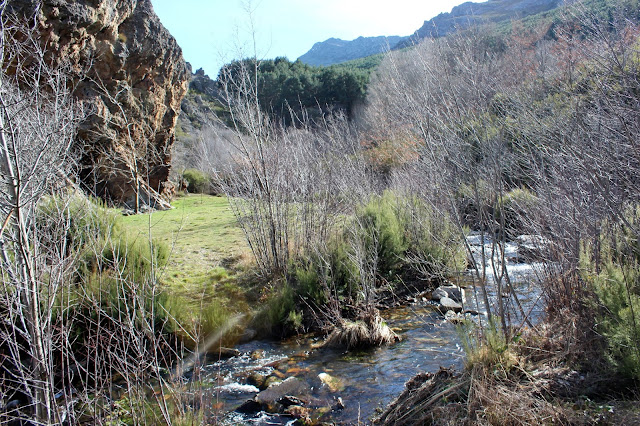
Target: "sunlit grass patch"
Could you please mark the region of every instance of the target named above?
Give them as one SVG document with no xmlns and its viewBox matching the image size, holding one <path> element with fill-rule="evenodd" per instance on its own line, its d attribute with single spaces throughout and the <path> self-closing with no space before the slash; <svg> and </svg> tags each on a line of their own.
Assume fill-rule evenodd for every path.
<svg viewBox="0 0 640 426">
<path fill-rule="evenodd" d="M 176 199 L 172 204 L 175 209 L 121 218 L 124 226 L 130 231 L 132 237 L 147 241 L 150 237 L 169 246 L 169 255 L 167 265 L 158 272 L 158 277 L 170 296 L 169 309 L 177 320 L 185 324 L 199 323 L 203 326 L 200 331 L 204 334 L 212 332 L 212 328 L 220 323 L 224 323 L 224 318 L 249 311 L 244 291 L 238 283 L 238 277 L 249 265 L 249 249 L 226 198 L 206 195 L 189 195 Z"/>
<path fill-rule="evenodd" d="M 150 214 L 136 215 L 123 218 L 123 223 L 133 232 L 138 232 L 139 238 L 148 239 L 150 235 L 154 238 L 167 244 L 170 249 L 169 260 L 166 269 L 160 272 L 160 280 L 172 289 L 176 284 L 178 289 L 182 287 L 189 290 L 197 290 L 211 278 L 217 278 L 211 275 L 211 271 L 240 257 L 249 249 L 226 198 L 203 195 L 190 195 L 176 199 L 173 203 L 173 210 L 154 212 Z"/>
</svg>

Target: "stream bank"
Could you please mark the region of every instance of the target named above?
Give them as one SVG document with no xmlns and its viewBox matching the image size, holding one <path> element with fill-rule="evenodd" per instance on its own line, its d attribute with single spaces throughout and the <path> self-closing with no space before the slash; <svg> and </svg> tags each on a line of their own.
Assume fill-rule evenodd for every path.
<svg viewBox="0 0 640 426">
<path fill-rule="evenodd" d="M 243 355 L 212 363 L 205 367 L 204 375 L 215 384 L 214 391 L 218 399 L 224 403 L 223 411 L 236 409 L 259 392 L 258 387 L 249 384 L 251 376 L 257 373 L 263 377 L 276 377 L 283 381 L 293 377 L 302 383 L 295 396 L 305 401 L 305 406 L 310 407 L 312 420 L 352 424 L 367 422 L 370 417 L 382 409 L 403 390 L 405 381 L 420 371 L 435 371 L 442 365 L 458 367 L 462 366 L 464 354 L 457 342 L 456 327 L 430 306 L 417 306 L 398 308 L 382 313 L 388 324 L 403 340 L 395 344 L 362 351 L 348 351 L 322 346 L 322 340 L 312 337 L 299 337 L 280 342 L 262 341 L 250 342 L 236 347 Z M 228 412 L 222 419 L 223 424 L 288 424 L 292 417 L 269 414 L 262 410 L 252 413 Z M 342 401 L 343 408 L 339 407 L 338 398 Z"/>
<path fill-rule="evenodd" d="M 218 415 L 215 420 L 223 424 L 290 424 L 296 417 L 309 420 L 313 423 L 332 422 L 339 424 L 367 424 L 405 389 L 405 382 L 419 373 L 436 372 L 442 367 L 463 368 L 465 354 L 461 346 L 457 329 L 450 315 L 444 316 L 439 312 L 435 303 L 425 297 L 411 297 L 408 305 L 383 311 L 382 316 L 386 322 L 402 338 L 399 343 L 367 350 L 349 351 L 324 346 L 322 339 L 311 336 L 300 336 L 282 341 L 253 341 L 239 345 L 235 349 L 241 354 L 230 358 L 205 364 L 200 374 L 204 381 L 211 384 L 209 398 L 214 401 Z M 535 282 L 535 264 L 522 262 L 522 257 L 517 255 L 517 244 L 508 245 L 508 266 L 522 303 L 527 311 L 536 315 L 542 312 L 539 295 Z M 468 273 L 457 281 L 467 287 L 464 303 L 466 309 L 480 313 L 475 318 L 483 321 L 484 305 L 478 304 L 473 281 Z M 473 234 L 470 238 L 474 253 L 481 251 Z M 492 302 L 498 297 L 496 290 L 489 286 Z M 274 391 L 284 381 L 281 395 Z M 267 383 L 273 391 L 263 392 Z"/>
</svg>

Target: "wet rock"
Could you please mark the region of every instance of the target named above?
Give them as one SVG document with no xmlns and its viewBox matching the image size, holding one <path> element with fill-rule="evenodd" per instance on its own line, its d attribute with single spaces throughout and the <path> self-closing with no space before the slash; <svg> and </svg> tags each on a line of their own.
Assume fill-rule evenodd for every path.
<svg viewBox="0 0 640 426">
<path fill-rule="evenodd" d="M 277 402 L 282 405 L 282 406 L 287 407 L 294 405 L 298 406 L 302 406 L 306 405 L 306 401 L 303 400 L 297 397 L 289 395 L 285 395 L 284 397 L 280 398 Z"/>
<path fill-rule="evenodd" d="M 302 424 L 307 424 L 311 423 L 311 411 L 309 408 L 296 405 L 288 406 L 284 411 L 284 413 L 289 415 L 292 417 L 300 420 Z"/>
<path fill-rule="evenodd" d="M 209 351 L 203 355 L 205 362 L 215 362 L 224 359 L 228 359 L 236 356 L 240 356 L 243 354 L 239 350 L 228 348 L 213 348 Z"/>
<path fill-rule="evenodd" d="M 344 402 L 343 401 L 341 397 L 337 397 L 335 405 L 333 406 L 333 410 L 341 410 L 345 408 Z"/>
<path fill-rule="evenodd" d="M 464 323 L 465 319 L 464 315 L 460 313 L 455 313 L 451 310 L 448 310 L 445 315 L 445 319 L 450 322 L 454 324 L 460 324 Z"/>
<path fill-rule="evenodd" d="M 448 297 L 448 293 L 441 287 L 439 287 L 433 291 L 431 295 L 432 300 L 439 300 L 444 297 Z"/>
<path fill-rule="evenodd" d="M 460 287 L 453 285 L 449 286 L 445 286 L 441 287 L 438 288 L 446 292 L 448 297 L 452 299 L 456 302 L 461 304 L 464 300 L 465 296 L 465 290 Z"/>
<path fill-rule="evenodd" d="M 265 351 L 260 349 L 258 350 L 254 350 L 250 355 L 251 359 L 256 360 L 258 360 L 264 358 L 265 354 Z"/>
<path fill-rule="evenodd" d="M 265 406 L 273 406 L 282 398 L 289 395 L 299 395 L 307 390 L 307 385 L 302 380 L 292 377 L 271 386 L 265 390 L 260 392 L 255 398 L 257 402 Z"/>
<path fill-rule="evenodd" d="M 458 286 L 452 285 L 446 286 L 441 286 L 434 290 L 431 294 L 431 299 L 433 300 L 440 301 L 444 298 L 448 298 L 453 300 L 458 303 L 462 303 L 465 297 L 465 293 L 464 289 Z"/>
<path fill-rule="evenodd" d="M 288 358 L 284 358 L 265 364 L 264 367 L 277 368 L 279 367 L 281 363 L 287 359 Z"/>
<path fill-rule="evenodd" d="M 324 373 L 317 374 L 322 383 L 328 387 L 332 392 L 336 392 L 344 390 L 344 383 L 339 379 L 328 374 L 323 372 Z"/>
<path fill-rule="evenodd" d="M 292 367 L 293 368 L 289 368 L 286 372 L 287 375 L 292 376 L 298 376 L 309 371 L 309 369 L 308 368 Z"/>
<path fill-rule="evenodd" d="M 266 389 L 267 386 L 265 384 L 266 380 L 264 376 L 263 375 L 259 373 L 254 371 L 247 377 L 247 383 L 256 387 L 262 390 Z"/>
<path fill-rule="evenodd" d="M 242 354 L 243 353 L 238 350 L 233 348 L 227 348 L 221 347 L 213 350 L 208 353 L 209 356 L 216 357 L 221 359 L 225 359 L 230 358 L 236 356 L 241 356 Z"/>
<path fill-rule="evenodd" d="M 253 414 L 258 412 L 262 410 L 262 408 L 261 404 L 254 399 L 251 399 L 246 401 L 235 410 L 237 412 L 245 414 Z"/>
<path fill-rule="evenodd" d="M 260 388 L 263 389 L 263 390 L 280 383 L 282 382 L 282 379 L 276 376 L 270 376 L 263 382 L 263 386 Z"/>
<path fill-rule="evenodd" d="M 439 303 L 438 308 L 442 313 L 446 313 L 448 311 L 452 311 L 456 313 L 461 312 L 462 310 L 462 305 L 458 303 L 452 299 L 448 297 L 444 297 L 442 298 L 441 298 Z"/>
<path fill-rule="evenodd" d="M 281 371 L 276 369 L 277 370 L 274 370 L 272 375 L 280 379 L 285 379 L 286 375 L 286 374 Z"/>
</svg>

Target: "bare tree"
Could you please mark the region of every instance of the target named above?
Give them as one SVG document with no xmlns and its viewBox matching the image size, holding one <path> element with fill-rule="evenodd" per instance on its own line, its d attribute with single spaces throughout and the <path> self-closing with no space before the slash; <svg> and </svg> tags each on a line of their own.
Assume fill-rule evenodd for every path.
<svg viewBox="0 0 640 426">
<path fill-rule="evenodd" d="M 254 60 L 240 61 L 232 75 L 222 76 L 221 81 L 235 127 L 235 137 L 227 139 L 230 146 L 231 165 L 226 169 L 218 170 L 219 182 L 228 196 L 262 272 L 266 274 L 286 274 L 290 259 L 318 244 L 326 242 L 336 220 L 349 208 L 351 197 L 362 191 L 362 184 L 366 182 L 364 165 L 361 160 L 357 139 L 345 117 L 336 116 L 314 123 L 307 121 L 298 128 L 283 126 L 275 122 L 263 111 L 256 88 L 255 75 L 258 71 Z"/>
<path fill-rule="evenodd" d="M 83 110 L 73 101 L 68 70 L 48 64 L 37 33 L 5 15 L 3 2 L 0 23 L 0 167 L 0 212 L 2 219 L 0 229 L 0 353 L 1 421 L 22 421 L 37 424 L 73 423 L 88 415 L 98 422 L 114 413 L 109 400 L 119 397 L 113 385 L 118 377 L 122 378 L 131 402 L 129 416 L 140 424 L 150 420 L 148 390 L 157 385 L 164 392 L 167 388 L 161 369 L 177 357 L 165 338 L 166 312 L 158 302 L 160 291 L 156 268 L 159 249 L 153 241 L 133 242 L 115 228 L 111 214 L 96 206 L 75 187 L 73 180 L 75 164 L 72 148 Z M 166 399 L 161 394 L 155 403 L 163 423 L 171 423 L 171 417 Z"/>
<path fill-rule="evenodd" d="M 56 295 L 65 282 L 67 264 L 59 255 L 65 251 L 62 246 L 53 258 L 43 245 L 43 239 L 48 238 L 39 232 L 36 217 L 38 206 L 43 197 L 61 186 L 65 186 L 70 167 L 73 163 L 70 153 L 80 112 L 72 100 L 64 69 L 51 67 L 46 61 L 36 36 L 26 27 L 12 24 L 4 15 L 4 2 L 1 9 L 0 48 L 2 71 L 0 78 L 0 165 L 2 169 L 2 189 L 0 193 L 0 209 L 3 218 L 0 230 L 0 250 L 2 270 L 2 296 L 3 323 L 1 337 L 3 347 L 8 353 L 8 361 L 3 361 L 5 378 L 10 384 L 9 388 L 26 395 L 34 419 L 43 423 L 59 423 L 65 419 L 55 399 L 53 329 L 52 307 Z"/>
<path fill-rule="evenodd" d="M 405 177 L 409 174 L 427 184 L 410 183 L 408 189 L 419 194 L 438 211 L 447 211 L 458 225 L 461 240 L 466 243 L 464 226 L 469 225 L 480 232 L 481 244 L 481 260 L 473 266 L 489 316 L 492 312 L 486 287 L 487 269 L 491 267 L 499 295 L 504 285 L 517 298 L 511 290 L 503 256 L 506 236 L 504 218 L 499 215 L 499 207 L 510 185 L 507 180 L 515 165 L 504 124 L 490 115 L 491 103 L 497 94 L 507 92 L 519 82 L 508 69 L 505 57 L 507 46 L 503 40 L 485 29 L 472 28 L 444 39 L 427 40 L 408 53 L 389 55 L 378 78 L 378 84 L 372 91 L 370 113 L 388 114 L 397 122 L 410 124 L 399 128 L 418 139 L 418 162 L 407 165 Z M 496 300 L 499 321 L 507 332 L 505 308 L 499 296 Z M 460 196 L 468 197 L 469 202 L 467 210 L 460 202 Z M 485 238 L 492 243 L 490 252 L 485 252 Z M 401 178 L 398 182 L 406 185 L 413 179 Z"/>
</svg>

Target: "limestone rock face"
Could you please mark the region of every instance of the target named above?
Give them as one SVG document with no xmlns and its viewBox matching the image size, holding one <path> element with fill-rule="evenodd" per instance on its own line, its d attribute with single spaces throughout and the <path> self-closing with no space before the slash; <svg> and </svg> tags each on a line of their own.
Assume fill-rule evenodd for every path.
<svg viewBox="0 0 640 426">
<path fill-rule="evenodd" d="M 88 116 L 79 128 L 78 143 L 81 148 L 81 182 L 92 192 L 105 199 L 134 208 L 141 204 L 156 207 L 172 189 L 168 179 L 171 163 L 171 149 L 174 139 L 174 130 L 182 99 L 186 92 L 190 74 L 177 42 L 163 26 L 154 11 L 150 0 L 10 0 L 10 9 L 21 18 L 26 17 L 36 22 L 49 59 L 54 66 L 65 60 L 74 72 L 74 94 L 85 106 Z"/>
</svg>

